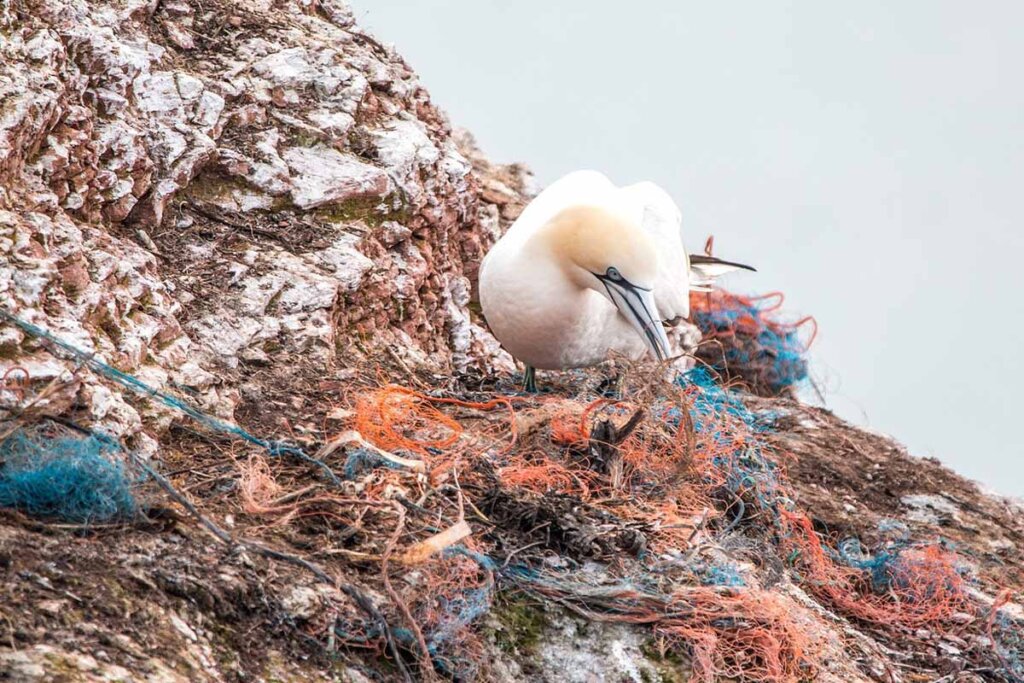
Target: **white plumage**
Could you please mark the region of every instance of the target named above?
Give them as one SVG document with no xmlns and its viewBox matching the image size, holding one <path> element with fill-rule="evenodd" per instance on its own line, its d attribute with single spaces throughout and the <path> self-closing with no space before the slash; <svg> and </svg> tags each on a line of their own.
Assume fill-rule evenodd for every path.
<svg viewBox="0 0 1024 683">
<path fill-rule="evenodd" d="M 680 210 L 668 194 L 654 183 L 642 182 L 620 188 L 596 170 L 573 171 L 546 188 L 528 206 L 486 256 L 480 269 L 480 295 L 483 312 L 494 334 L 513 356 L 535 368 L 558 369 L 595 365 L 614 353 L 640 359 L 646 351 L 662 359 L 673 352 L 660 321 L 689 316 L 690 260 L 683 245 Z M 707 284 L 707 271 L 695 272 L 700 285 Z"/>
<path fill-rule="evenodd" d="M 655 298 L 663 320 L 689 317 L 690 268 L 688 255 L 683 244 L 681 211 L 672 198 L 660 187 L 649 180 L 622 187 L 618 192 L 618 201 L 634 206 L 641 216 L 640 224 L 643 230 L 654 239 L 658 253 L 659 267 L 658 277 L 655 286 Z"/>
</svg>

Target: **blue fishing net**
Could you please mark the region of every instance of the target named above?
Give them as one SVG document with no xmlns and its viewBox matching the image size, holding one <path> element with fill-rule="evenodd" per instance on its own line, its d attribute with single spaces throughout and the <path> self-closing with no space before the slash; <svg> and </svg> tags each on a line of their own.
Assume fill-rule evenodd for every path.
<svg viewBox="0 0 1024 683">
<path fill-rule="evenodd" d="M 706 368 L 697 367 L 679 376 L 678 382 L 687 392 L 694 429 L 706 437 L 710 436 L 715 446 L 711 462 L 719 475 L 724 475 L 724 489 L 736 497 L 741 507 L 743 496 L 749 499 L 751 494 L 761 510 L 772 510 L 784 496 L 778 465 L 765 454 L 763 440 L 759 437 L 769 431 L 775 416 L 752 412 L 735 393 L 721 386 Z M 679 417 L 668 410 L 667 419 L 677 425 Z M 737 439 L 737 435 L 749 435 L 750 438 Z"/>
<path fill-rule="evenodd" d="M 698 350 L 697 356 L 725 375 L 742 379 L 754 393 L 773 396 L 781 394 L 805 380 L 809 374 L 805 356 L 807 345 L 799 336 L 799 324 L 787 324 L 780 322 L 770 314 L 774 307 L 764 299 L 749 299 L 717 290 L 701 305 L 694 308 L 693 321 L 703 334 L 704 342 Z"/>
<path fill-rule="evenodd" d="M 996 652 L 1002 663 L 1006 677 L 1014 683 L 1024 683 L 1024 621 L 1015 620 L 1003 611 L 995 615 L 992 631 Z"/>
<path fill-rule="evenodd" d="M 401 465 L 391 462 L 369 449 L 360 447 L 350 449 L 342 469 L 345 480 L 352 481 L 373 470 L 382 467 L 392 469 L 402 469 Z"/>
<path fill-rule="evenodd" d="M 19 429 L 0 443 L 0 507 L 14 508 L 34 517 L 78 523 L 99 523 L 129 520 L 135 516 L 139 508 L 134 492 L 136 480 L 115 455 L 118 449 L 116 443 L 99 436 L 77 436 L 50 434 L 42 430 L 30 431 Z"/>
<path fill-rule="evenodd" d="M 694 570 L 702 585 L 711 586 L 738 587 L 745 587 L 746 583 L 737 565 L 727 562 L 701 564 L 695 565 Z"/>
</svg>

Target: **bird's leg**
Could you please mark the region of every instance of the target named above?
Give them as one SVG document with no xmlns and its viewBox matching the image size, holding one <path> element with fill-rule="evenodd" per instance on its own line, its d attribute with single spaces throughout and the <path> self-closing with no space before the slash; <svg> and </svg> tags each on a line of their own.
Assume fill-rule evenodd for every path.
<svg viewBox="0 0 1024 683">
<path fill-rule="evenodd" d="M 534 367 L 530 365 L 525 365 L 524 380 L 523 391 L 530 393 L 537 393 L 538 391 L 536 384 L 536 371 Z"/>
<path fill-rule="evenodd" d="M 605 398 L 616 400 L 620 400 L 624 394 L 626 375 L 627 374 L 624 370 L 620 370 L 615 359 L 610 359 L 607 365 L 609 372 L 600 383 L 597 387 L 597 392 Z"/>
<path fill-rule="evenodd" d="M 619 399 L 621 395 L 621 390 L 622 376 L 618 374 L 614 374 L 604 378 L 597 386 L 596 392 L 604 398 L 611 399 Z"/>
<path fill-rule="evenodd" d="M 625 391 L 626 375 L 625 371 L 616 377 L 614 384 L 614 397 L 617 401 L 623 398 Z"/>
</svg>

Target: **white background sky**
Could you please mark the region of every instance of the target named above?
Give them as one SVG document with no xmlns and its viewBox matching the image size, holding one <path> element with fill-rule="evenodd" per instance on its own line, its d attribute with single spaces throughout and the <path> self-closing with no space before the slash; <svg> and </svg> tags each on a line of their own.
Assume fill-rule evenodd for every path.
<svg viewBox="0 0 1024 683">
<path fill-rule="evenodd" d="M 803 2 L 526 0 L 354 0 L 358 19 L 380 39 L 396 45 L 455 124 L 470 128 L 492 160 L 525 162 L 542 185 L 578 167 L 599 169 L 620 184 L 648 178 L 665 187 L 682 207 L 687 246 L 697 252 L 709 232 L 716 235 L 716 255 L 755 264 L 760 273 L 733 276 L 724 284 L 739 292 L 785 291 L 787 310 L 815 315 L 822 329 L 811 357 L 831 408 L 850 420 L 896 436 L 918 455 L 932 455 L 1003 494 L 1024 495 L 1024 398 L 1024 75 L 1024 3 L 986 0 L 861 0 L 855 3 Z"/>
</svg>

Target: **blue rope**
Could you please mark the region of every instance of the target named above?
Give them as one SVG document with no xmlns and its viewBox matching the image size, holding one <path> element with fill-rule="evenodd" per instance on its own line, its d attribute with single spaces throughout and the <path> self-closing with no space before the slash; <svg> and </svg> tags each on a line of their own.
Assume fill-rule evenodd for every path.
<svg viewBox="0 0 1024 683">
<path fill-rule="evenodd" d="M 760 305 L 737 301 L 706 311 L 695 311 L 694 323 L 706 335 L 733 330 L 741 318 L 749 317 L 756 321 L 757 333 L 741 335 L 751 340 L 750 345 L 738 345 L 735 340 L 722 346 L 727 368 L 717 368 L 723 371 L 729 368 L 765 368 L 765 380 L 771 390 L 778 393 L 805 380 L 808 376 L 807 362 L 804 358 L 806 346 L 801 342 L 796 328 L 774 324 Z"/>
<path fill-rule="evenodd" d="M 995 618 L 993 633 L 995 640 L 994 646 L 1003 664 L 1003 669 L 1012 683 L 1024 683 L 1024 621 L 1016 621 L 1012 619 L 1006 613 L 998 613 Z"/>
<path fill-rule="evenodd" d="M 139 379 L 98 360 L 95 353 L 87 352 L 55 336 L 51 333 L 0 308 L 0 319 L 9 322 L 35 338 L 46 340 L 77 361 L 106 378 L 142 395 L 155 399 L 170 408 L 186 415 L 213 431 L 236 437 L 265 449 L 269 455 L 275 457 L 288 455 L 320 468 L 336 486 L 341 487 L 343 483 L 326 463 L 309 455 L 299 447 L 281 442 L 271 441 L 257 437 L 240 427 L 207 414 L 187 404 L 175 397 L 150 386 Z"/>
</svg>

